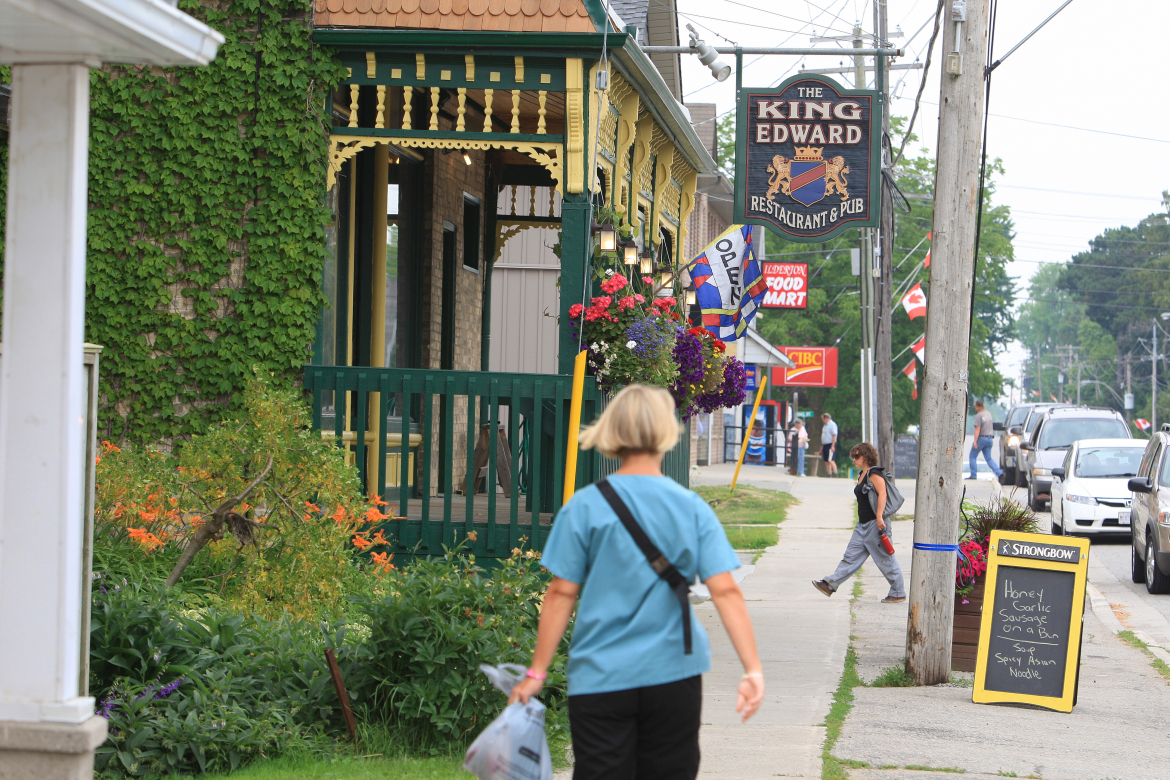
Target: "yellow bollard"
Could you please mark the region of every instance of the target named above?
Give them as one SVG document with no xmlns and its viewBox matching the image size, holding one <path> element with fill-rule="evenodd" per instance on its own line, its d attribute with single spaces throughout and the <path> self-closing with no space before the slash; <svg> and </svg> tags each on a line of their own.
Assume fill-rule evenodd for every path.
<svg viewBox="0 0 1170 780">
<path fill-rule="evenodd" d="M 587 357 L 587 350 L 582 350 L 575 359 L 574 372 L 570 412 L 565 476 L 562 505 L 567 504 L 575 492 L 576 471 L 578 450 L 578 440 L 581 418 L 583 389 Z"/>
<path fill-rule="evenodd" d="M 730 489 L 732 492 L 735 489 L 740 471 L 742 465 L 747 451 L 750 432 L 750 426 L 754 425 L 755 419 L 767 382 L 767 376 L 761 372 L 761 380 L 748 424 L 745 428 L 743 440 L 736 467 Z"/>
</svg>

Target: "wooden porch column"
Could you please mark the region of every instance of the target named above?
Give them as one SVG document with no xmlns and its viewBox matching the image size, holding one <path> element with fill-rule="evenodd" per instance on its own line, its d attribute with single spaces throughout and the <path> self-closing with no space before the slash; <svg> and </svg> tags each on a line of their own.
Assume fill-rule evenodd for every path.
<svg viewBox="0 0 1170 780">
<path fill-rule="evenodd" d="M 558 373 L 565 375 L 572 374 L 574 361 L 578 351 L 578 338 L 572 334 L 575 329 L 569 317 L 569 307 L 582 302 L 587 270 L 590 261 L 589 252 L 592 240 L 589 229 L 589 192 L 565 193 L 562 203 L 561 269 L 560 304 L 560 332 L 558 362 Z"/>
</svg>

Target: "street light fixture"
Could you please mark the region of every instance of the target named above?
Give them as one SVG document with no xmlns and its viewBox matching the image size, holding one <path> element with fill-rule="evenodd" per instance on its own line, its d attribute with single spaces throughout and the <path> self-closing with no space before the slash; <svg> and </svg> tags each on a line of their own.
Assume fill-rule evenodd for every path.
<svg viewBox="0 0 1170 780">
<path fill-rule="evenodd" d="M 725 81 L 731 73 L 731 67 L 717 59 L 718 55 L 716 51 L 699 38 L 697 32 L 692 25 L 687 24 L 690 35 L 689 47 L 698 54 L 700 62 L 709 68 L 714 78 L 720 82 Z"/>
</svg>

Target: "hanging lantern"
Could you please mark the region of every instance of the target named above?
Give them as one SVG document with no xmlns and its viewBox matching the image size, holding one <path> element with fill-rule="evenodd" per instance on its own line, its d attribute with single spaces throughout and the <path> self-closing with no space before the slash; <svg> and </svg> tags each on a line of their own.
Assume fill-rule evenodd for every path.
<svg viewBox="0 0 1170 780">
<path fill-rule="evenodd" d="M 648 249 L 643 251 L 639 257 L 640 263 L 640 270 L 642 274 L 646 275 L 651 273 L 653 269 L 653 258 L 651 253 Z"/>
<path fill-rule="evenodd" d="M 599 225 L 595 222 L 592 227 L 592 232 L 599 237 L 599 247 L 602 252 L 611 252 L 616 251 L 617 245 L 617 232 L 612 224 Z"/>
<path fill-rule="evenodd" d="M 631 238 L 621 243 L 624 263 L 628 266 L 632 266 L 638 263 L 637 243 Z"/>
</svg>

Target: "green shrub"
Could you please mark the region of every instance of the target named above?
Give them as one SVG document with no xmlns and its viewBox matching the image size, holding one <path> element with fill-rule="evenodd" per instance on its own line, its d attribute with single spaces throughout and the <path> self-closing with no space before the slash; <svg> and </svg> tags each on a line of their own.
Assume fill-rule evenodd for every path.
<svg viewBox="0 0 1170 780">
<path fill-rule="evenodd" d="M 99 712 L 109 718 L 110 737 L 96 752 L 96 767 L 104 776 L 113 777 L 232 770 L 256 757 L 277 755 L 294 746 L 328 746 L 328 734 L 340 732 L 341 715 L 322 655 L 327 639 L 321 630 L 290 617 L 269 621 L 219 613 L 213 609 L 185 611 L 156 586 L 141 586 L 127 581 L 95 592 L 91 642 L 91 691 L 100 703 Z M 330 642 L 344 642 L 343 632 L 328 638 Z"/>
<path fill-rule="evenodd" d="M 361 597 L 357 602 L 371 633 L 368 639 L 347 649 L 347 684 L 366 717 L 397 729 L 412 746 L 431 750 L 469 741 L 503 709 L 504 698 L 478 669 L 478 664 L 529 663 L 534 646 L 544 585 L 536 553 L 517 551 L 489 576 L 471 557 L 450 552 L 442 558 L 422 560 L 384 575 L 388 594 L 382 598 Z M 565 731 L 565 655 L 557 653 L 540 699 L 548 706 L 550 733 Z"/>
</svg>

